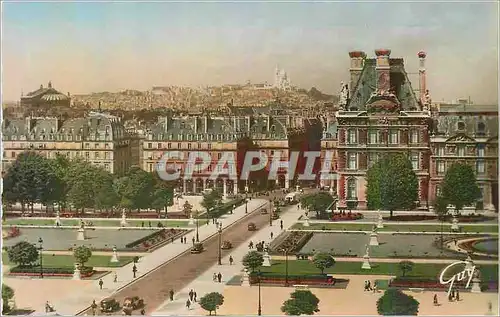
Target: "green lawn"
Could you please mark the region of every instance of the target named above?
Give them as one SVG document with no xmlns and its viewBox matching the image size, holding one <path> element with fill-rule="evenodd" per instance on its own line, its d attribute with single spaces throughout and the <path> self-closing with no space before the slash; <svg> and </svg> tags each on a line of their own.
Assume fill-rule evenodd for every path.
<svg viewBox="0 0 500 317">
<path fill-rule="evenodd" d="M 336 262 L 332 268 L 325 270 L 325 273 L 340 274 L 391 275 L 400 276 L 401 272 L 398 267 L 398 263 L 371 263 L 372 270 L 361 270 L 362 262 Z M 406 274 L 408 276 L 430 278 L 437 278 L 441 271 L 448 264 L 422 263 L 415 263 L 412 271 Z M 320 270 L 315 267 L 311 261 L 303 260 L 288 260 L 288 275 L 315 274 L 319 274 Z M 481 272 L 483 281 L 492 280 L 498 280 L 498 265 L 482 265 L 478 268 Z M 285 274 L 285 260 L 279 260 L 277 261 L 272 261 L 272 267 L 260 267 L 261 272 L 278 273 Z M 461 271 L 463 267 L 457 267 L 457 271 Z"/>
<path fill-rule="evenodd" d="M 363 231 L 370 231 L 374 228 L 372 224 L 341 223 L 310 223 L 310 227 L 304 227 L 302 223 L 297 223 L 292 226 L 292 229 L 307 230 L 322 230 L 324 226 L 325 230 L 340 230 Z M 441 232 L 441 225 L 429 224 L 408 225 L 402 224 L 384 224 L 384 228 L 378 229 L 379 232 L 388 231 L 411 232 Z M 494 233 L 498 232 L 498 225 L 465 225 L 460 227 L 462 232 L 467 232 Z M 444 224 L 443 227 L 444 232 L 451 232 L 451 224 Z"/>
<path fill-rule="evenodd" d="M 119 256 L 119 263 L 110 263 L 111 256 L 99 255 L 93 255 L 86 264 L 87 266 L 98 267 L 120 267 L 125 265 L 133 261 L 133 257 L 127 256 Z M 73 267 L 75 262 L 73 255 L 57 255 L 43 254 L 43 267 Z M 2 258 L 3 264 L 8 265 L 15 265 L 9 261 L 8 256 L 6 252 L 2 252 Z"/>
<path fill-rule="evenodd" d="M 174 221 L 170 220 L 157 219 L 145 220 L 127 220 L 129 226 L 141 227 L 143 221 L 145 227 L 149 227 L 149 222 L 150 220 L 153 227 L 157 227 L 158 222 L 162 223 L 164 227 L 189 227 L 189 221 L 187 220 Z M 55 219 L 8 219 L 2 224 L 7 225 L 30 225 L 49 226 L 53 226 L 55 223 Z M 84 221 L 87 222 L 91 221 L 94 226 L 109 227 L 120 227 L 120 220 L 89 220 L 85 219 Z M 80 219 L 67 219 L 61 218 L 61 222 L 63 226 L 76 226 L 80 225 Z"/>
</svg>

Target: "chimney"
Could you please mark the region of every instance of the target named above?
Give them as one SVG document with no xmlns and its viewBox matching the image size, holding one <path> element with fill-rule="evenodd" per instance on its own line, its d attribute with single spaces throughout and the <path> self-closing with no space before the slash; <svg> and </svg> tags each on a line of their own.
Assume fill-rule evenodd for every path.
<svg viewBox="0 0 500 317">
<path fill-rule="evenodd" d="M 350 95 L 352 96 L 355 88 L 362 72 L 366 55 L 363 51 L 350 51 L 349 54 L 351 60 L 350 73 L 350 81 L 349 85 L 350 91 Z"/>
<path fill-rule="evenodd" d="M 375 49 L 376 59 L 376 65 L 377 87 L 377 91 L 389 91 L 391 87 L 390 86 L 390 70 L 389 57 L 392 51 L 388 49 Z"/>
<path fill-rule="evenodd" d="M 426 85 L 426 73 L 425 64 L 426 52 L 422 51 L 421 51 L 417 54 L 419 58 L 419 89 L 420 101 L 422 105 L 425 103 L 425 96 L 427 88 Z"/>
</svg>

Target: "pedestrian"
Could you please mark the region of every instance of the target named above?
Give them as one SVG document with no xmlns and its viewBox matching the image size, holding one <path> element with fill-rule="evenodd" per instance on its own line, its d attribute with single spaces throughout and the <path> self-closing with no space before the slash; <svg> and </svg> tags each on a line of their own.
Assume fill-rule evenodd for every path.
<svg viewBox="0 0 500 317">
<path fill-rule="evenodd" d="M 209 223 L 209 219 L 206 220 L 206 224 L 208 227 Z"/>
<path fill-rule="evenodd" d="M 248 247 L 250 248 L 248 249 L 253 249 L 253 243 L 254 242 L 250 241 Z"/>
<path fill-rule="evenodd" d="M 488 314 L 492 314 L 492 303 L 490 300 L 488 303 Z"/>
<path fill-rule="evenodd" d="M 189 293 L 188 293 L 190 301 L 193 301 L 194 291 L 191 289 Z"/>
<path fill-rule="evenodd" d="M 132 272 L 133 270 L 133 278 L 136 278 L 137 268 L 135 264 L 133 266 Z"/>
<path fill-rule="evenodd" d="M 460 298 L 459 291 L 460 290 L 456 289 L 455 297 L 456 301 L 460 301 Z"/>
<path fill-rule="evenodd" d="M 438 301 L 438 299 L 437 294 L 434 294 L 433 301 L 434 306 L 439 306 Z"/>
<path fill-rule="evenodd" d="M 171 238 L 171 243 L 174 243 L 174 237 Z"/>
<path fill-rule="evenodd" d="M 143 220 L 141 223 L 141 227 L 144 227 L 145 224 Z"/>
<path fill-rule="evenodd" d="M 216 224 L 215 218 L 212 218 L 212 223 L 215 224 Z"/>
<path fill-rule="evenodd" d="M 377 291 L 377 286 L 376 281 L 374 281 L 373 286 L 373 293 L 376 293 Z"/>
<path fill-rule="evenodd" d="M 282 231 L 284 227 L 283 224 L 283 220 L 280 220 L 280 227 Z"/>
<path fill-rule="evenodd" d="M 153 227 L 152 226 L 152 224 L 150 220 L 148 226 L 149 224 L 149 228 Z"/>
<path fill-rule="evenodd" d="M 114 272 L 113 281 L 115 284 L 117 281 L 117 274 L 118 273 Z"/>
<path fill-rule="evenodd" d="M 270 233 L 270 238 L 273 239 L 273 232 Z"/>
<path fill-rule="evenodd" d="M 370 281 L 367 281 L 367 290 L 370 291 L 372 290 L 371 283 Z"/>
<path fill-rule="evenodd" d="M 195 238 L 193 235 L 192 241 L 193 247 L 195 243 Z"/>
<path fill-rule="evenodd" d="M 190 309 L 191 303 L 189 299 L 186 301 L 186 307 L 189 311 Z"/>
<path fill-rule="evenodd" d="M 214 273 L 213 276 L 213 281 L 216 282 L 217 282 L 218 277 L 216 273 Z"/>
<path fill-rule="evenodd" d="M 231 255 L 229 258 L 229 262 L 231 266 L 232 265 L 234 260 L 233 259 Z"/>
<path fill-rule="evenodd" d="M 101 278 L 98 283 L 99 283 L 100 288 L 102 291 L 103 285 L 103 281 Z"/>
<path fill-rule="evenodd" d="M 146 313 L 144 308 L 142 308 L 140 312 L 142 314 L 140 315 L 145 315 Z"/>
<path fill-rule="evenodd" d="M 450 302 L 454 301 L 453 300 L 452 293 L 450 292 L 448 296 L 449 303 Z"/>
<path fill-rule="evenodd" d="M 368 282 L 366 279 L 364 282 L 364 291 L 368 291 Z"/>
<path fill-rule="evenodd" d="M 218 282 L 221 283 L 222 278 L 222 274 L 219 272 L 217 276 Z"/>
<path fill-rule="evenodd" d="M 170 289 L 169 294 L 170 301 L 173 301 L 174 299 L 174 293 L 173 289 Z"/>
<path fill-rule="evenodd" d="M 455 290 L 454 287 L 451 291 L 452 300 L 455 300 Z"/>
<path fill-rule="evenodd" d="M 195 290 L 194 295 L 194 302 L 197 302 L 197 294 Z"/>
</svg>

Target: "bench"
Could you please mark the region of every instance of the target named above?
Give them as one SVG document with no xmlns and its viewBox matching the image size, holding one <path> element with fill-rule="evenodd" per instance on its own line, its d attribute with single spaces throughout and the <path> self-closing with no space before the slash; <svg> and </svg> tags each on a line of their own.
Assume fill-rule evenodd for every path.
<svg viewBox="0 0 500 317">
<path fill-rule="evenodd" d="M 293 285 L 294 288 L 299 289 L 307 289 L 309 288 L 308 285 L 298 284 Z"/>
<path fill-rule="evenodd" d="M 409 288 L 409 289 L 411 292 L 420 293 L 424 291 L 424 288 Z"/>
</svg>

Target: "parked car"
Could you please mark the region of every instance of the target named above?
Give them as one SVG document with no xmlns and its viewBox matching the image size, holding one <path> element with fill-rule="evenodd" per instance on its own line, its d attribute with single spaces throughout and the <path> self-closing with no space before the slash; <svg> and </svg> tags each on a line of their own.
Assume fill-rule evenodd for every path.
<svg viewBox="0 0 500 317">
<path fill-rule="evenodd" d="M 191 253 L 193 254 L 197 254 L 203 252 L 204 248 L 203 249 L 203 244 L 201 243 L 195 243 L 193 247 L 191 249 Z"/>
<path fill-rule="evenodd" d="M 248 231 L 256 231 L 257 229 L 256 225 L 254 224 L 256 223 L 249 223 L 248 226 Z"/>
<path fill-rule="evenodd" d="M 263 214 L 267 214 L 268 212 L 269 211 L 265 208 L 261 208 L 263 209 L 260 209 L 260 213 Z"/>
<path fill-rule="evenodd" d="M 134 296 L 132 297 L 128 297 L 124 299 L 123 306 L 123 311 L 126 313 L 131 313 L 135 310 L 143 307 L 144 305 L 144 300 L 139 298 L 138 296 Z"/>
<path fill-rule="evenodd" d="M 222 249 L 227 250 L 225 249 L 230 249 L 232 248 L 232 244 L 231 242 L 226 240 L 227 241 L 223 241 L 221 248 Z"/>
<path fill-rule="evenodd" d="M 107 299 L 103 299 L 100 303 L 100 310 L 103 312 L 107 313 L 111 313 L 119 310 L 120 306 L 118 302 L 114 299 L 110 298 L 105 298 Z"/>
</svg>

